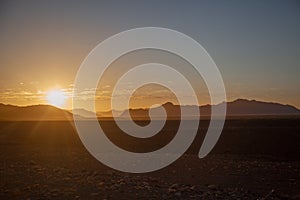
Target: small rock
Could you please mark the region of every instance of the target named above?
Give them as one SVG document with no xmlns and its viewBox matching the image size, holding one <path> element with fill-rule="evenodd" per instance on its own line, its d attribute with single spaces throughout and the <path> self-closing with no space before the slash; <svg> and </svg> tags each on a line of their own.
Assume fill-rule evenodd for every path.
<svg viewBox="0 0 300 200">
<path fill-rule="evenodd" d="M 169 194 L 170 193 L 176 192 L 179 186 L 178 184 L 174 184 L 170 186 L 168 190 Z"/>
<path fill-rule="evenodd" d="M 174 184 L 170 186 L 170 188 L 174 188 L 174 189 L 179 187 L 179 185 L 178 184 Z"/>
<path fill-rule="evenodd" d="M 100 187 L 102 187 L 104 184 L 104 182 L 101 182 L 97 185 Z"/>
<path fill-rule="evenodd" d="M 214 190 L 218 187 L 216 185 L 212 184 L 207 186 L 208 188 L 209 189 Z"/>
<path fill-rule="evenodd" d="M 180 197 L 181 196 L 181 192 L 177 192 L 176 191 L 175 196 Z"/>
<path fill-rule="evenodd" d="M 32 165 L 36 165 L 36 162 L 32 160 L 30 160 L 29 164 Z"/>
</svg>

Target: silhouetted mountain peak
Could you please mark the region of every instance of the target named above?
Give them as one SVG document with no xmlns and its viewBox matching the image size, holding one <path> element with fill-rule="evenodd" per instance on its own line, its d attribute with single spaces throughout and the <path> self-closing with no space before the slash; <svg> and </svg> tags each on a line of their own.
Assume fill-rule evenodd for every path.
<svg viewBox="0 0 300 200">
<path fill-rule="evenodd" d="M 174 107 L 175 105 L 171 102 L 167 102 L 161 105 L 164 107 Z"/>
<path fill-rule="evenodd" d="M 256 102 L 256 100 L 252 100 L 240 98 L 237 99 L 231 102 L 227 102 L 230 103 L 245 103 Z"/>
<path fill-rule="evenodd" d="M 241 98 L 227 103 L 227 116 L 233 116 L 238 115 L 236 116 L 259 115 L 300 115 L 300 110 L 292 106 L 288 105 L 278 104 L 280 103 L 265 102 L 261 101 L 244 99 Z M 179 105 L 175 105 L 171 102 L 167 102 L 162 105 L 171 115 L 173 117 L 180 117 L 180 112 L 178 109 Z M 130 109 L 130 115 L 142 118 L 143 117 L 148 117 L 147 109 Z M 209 105 L 205 105 L 198 107 L 200 108 L 200 112 L 202 116 L 209 116 L 211 113 L 211 108 L 212 106 L 208 104 Z M 190 113 L 190 116 L 199 116 L 199 113 L 190 108 L 197 106 L 195 105 L 182 105 L 181 107 L 187 112 L 185 113 Z M 122 113 L 121 117 L 129 117 L 129 113 L 128 110 Z M 218 106 L 225 102 L 218 104 L 213 106 Z"/>
</svg>

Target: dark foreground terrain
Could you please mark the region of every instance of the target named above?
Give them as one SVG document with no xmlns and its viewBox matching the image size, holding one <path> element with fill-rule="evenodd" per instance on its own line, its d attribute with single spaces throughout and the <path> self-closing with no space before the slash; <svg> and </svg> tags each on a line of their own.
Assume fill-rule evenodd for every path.
<svg viewBox="0 0 300 200">
<path fill-rule="evenodd" d="M 196 155 L 201 144 L 208 122 L 204 121 L 193 144 L 186 154 L 169 166 L 159 171 L 143 174 L 131 174 L 119 172 L 106 167 L 91 156 L 83 146 L 71 122 L 64 121 L 58 122 L 0 122 L 0 199 L 300 199 L 300 119 L 235 119 L 227 120 L 222 136 L 211 154 L 205 158 L 200 160 Z M 164 131 L 150 139 L 144 140 L 135 139 L 120 133 L 112 121 L 100 122 L 105 129 L 110 131 L 108 137 L 122 148 L 138 152 L 144 152 L 160 148 L 171 140 L 178 125 L 178 121 L 168 121 Z"/>
</svg>

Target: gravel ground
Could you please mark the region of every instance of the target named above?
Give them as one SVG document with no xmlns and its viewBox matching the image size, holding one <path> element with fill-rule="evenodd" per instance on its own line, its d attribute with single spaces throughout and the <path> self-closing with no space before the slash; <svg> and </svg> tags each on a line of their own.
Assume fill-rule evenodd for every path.
<svg viewBox="0 0 300 200">
<path fill-rule="evenodd" d="M 262 155 L 222 154 L 212 154 L 201 160 L 195 155 L 189 154 L 185 155 L 169 166 L 159 171 L 143 174 L 132 174 L 115 171 L 103 165 L 91 156 L 82 145 L 71 125 L 57 124 L 53 127 L 48 123 L 15 125 L 11 123 L 0 123 L 0 199 L 300 199 L 300 160 L 286 160 Z"/>
</svg>

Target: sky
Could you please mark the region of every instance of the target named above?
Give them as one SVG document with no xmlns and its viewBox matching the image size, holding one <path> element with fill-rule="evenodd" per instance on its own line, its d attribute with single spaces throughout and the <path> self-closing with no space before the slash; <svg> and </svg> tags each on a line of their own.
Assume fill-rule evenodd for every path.
<svg viewBox="0 0 300 200">
<path fill-rule="evenodd" d="M 67 100 L 61 107 L 70 109 L 72 105 L 71 100 L 74 81 L 77 72 L 81 64 L 90 51 L 98 44 L 110 36 L 129 29 L 140 27 L 162 27 L 177 30 L 193 38 L 203 46 L 213 59 L 220 71 L 224 81 L 228 101 L 240 98 L 252 99 L 290 104 L 300 108 L 300 91 L 299 87 L 300 73 L 300 1 L 232 1 L 86 1 L 20 1 L 11 0 L 0 2 L 0 64 L 1 68 L 0 79 L 0 102 L 7 104 L 21 105 L 44 104 L 52 103 L 46 98 L 52 90 L 62 90 Z M 109 81 L 113 75 L 107 75 L 104 86 L 98 88 L 98 109 L 105 110 L 109 108 L 108 101 L 111 88 Z M 118 73 L 122 67 L 142 58 L 149 59 L 146 52 L 121 60 L 116 64 L 111 74 Z M 152 103 L 149 99 L 156 87 L 143 87 L 138 93 L 140 97 L 135 106 L 140 107 L 146 106 L 145 99 Z M 170 59 L 170 55 L 163 54 L 165 58 L 157 52 L 150 52 L 151 56 L 156 55 L 157 60 L 167 60 L 169 65 L 178 63 L 175 58 Z M 200 104 L 210 103 L 207 92 L 199 92 Z M 170 91 L 164 89 L 158 96 L 164 96 L 160 101 L 167 101 L 174 97 L 166 94 Z M 199 90 L 205 90 L 205 84 L 199 80 Z M 88 90 L 85 94 L 87 101 L 91 101 Z M 183 71 L 187 69 L 188 65 L 182 65 Z M 121 105 L 115 109 L 122 109 Z"/>
</svg>

